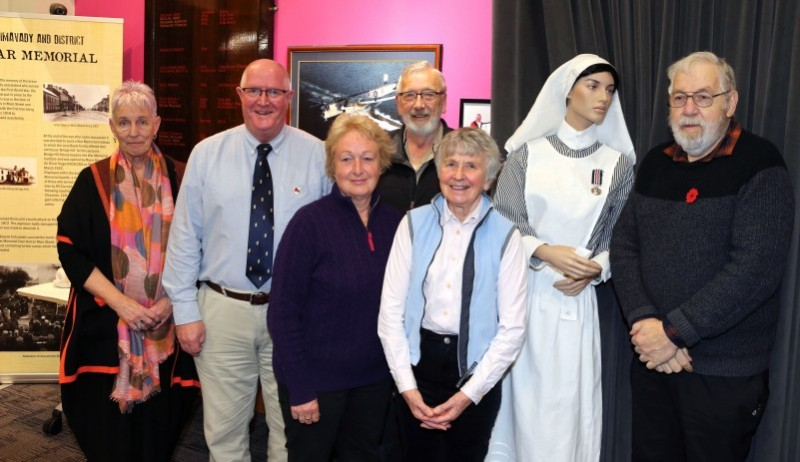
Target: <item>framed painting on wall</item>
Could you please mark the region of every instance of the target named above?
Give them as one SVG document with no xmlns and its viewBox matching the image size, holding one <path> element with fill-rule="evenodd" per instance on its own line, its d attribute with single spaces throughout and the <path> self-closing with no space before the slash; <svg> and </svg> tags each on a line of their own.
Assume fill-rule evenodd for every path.
<svg viewBox="0 0 800 462">
<path fill-rule="evenodd" d="M 481 128 L 491 135 L 491 104 L 489 99 L 460 99 L 460 118 L 459 127 L 466 127 Z"/>
<path fill-rule="evenodd" d="M 362 113 L 370 117 L 386 130 L 390 131 L 401 127 L 401 120 L 397 114 L 395 102 L 396 83 L 402 69 L 409 64 L 419 61 L 427 61 L 441 70 L 442 44 L 428 45 L 373 45 L 290 47 L 288 60 L 292 87 L 295 91 L 290 107 L 290 124 L 306 131 L 322 139 L 326 137 L 328 128 L 335 117 L 343 113 Z"/>
</svg>

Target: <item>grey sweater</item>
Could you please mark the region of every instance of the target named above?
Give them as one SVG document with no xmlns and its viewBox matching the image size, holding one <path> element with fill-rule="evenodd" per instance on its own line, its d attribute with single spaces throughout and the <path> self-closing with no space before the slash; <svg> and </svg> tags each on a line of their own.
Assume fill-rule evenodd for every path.
<svg viewBox="0 0 800 462">
<path fill-rule="evenodd" d="M 614 229 L 610 253 L 615 285 L 626 319 L 631 323 L 643 317 L 658 316 L 672 322 L 691 353 L 695 373 L 722 376 L 749 376 L 767 369 L 775 336 L 779 302 L 779 290 L 793 225 L 794 197 L 786 167 L 776 147 L 766 140 L 743 130 L 731 156 L 718 157 L 708 162 L 676 162 L 663 152 L 668 144 L 653 148 L 642 162 L 633 191 Z M 686 196 L 693 188 L 697 193 L 694 201 Z"/>
</svg>

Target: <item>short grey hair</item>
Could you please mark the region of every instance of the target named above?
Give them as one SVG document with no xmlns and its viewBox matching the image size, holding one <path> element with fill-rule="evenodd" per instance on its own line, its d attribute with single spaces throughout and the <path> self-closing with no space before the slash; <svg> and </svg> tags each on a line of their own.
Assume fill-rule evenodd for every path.
<svg viewBox="0 0 800 462">
<path fill-rule="evenodd" d="M 691 54 L 682 58 L 674 63 L 669 67 L 667 72 L 669 80 L 668 94 L 672 95 L 673 84 L 675 77 L 678 73 L 688 73 L 693 66 L 699 62 L 711 64 L 716 66 L 721 89 L 724 92 L 736 90 L 736 83 L 734 70 L 727 62 L 724 58 L 719 57 L 713 53 L 708 51 L 699 51 Z"/>
<path fill-rule="evenodd" d="M 402 80 L 412 74 L 422 72 L 433 72 L 437 79 L 440 87 L 440 92 L 446 92 L 447 87 L 445 78 L 441 71 L 437 70 L 429 61 L 419 61 L 408 65 L 403 69 L 398 79 L 396 87 L 398 92 L 402 90 Z"/>
<path fill-rule="evenodd" d="M 153 116 L 157 116 L 157 103 L 152 88 L 142 82 L 130 80 L 124 82 L 114 90 L 111 100 L 111 104 L 112 116 L 120 106 L 134 106 L 143 107 L 149 110 Z"/>
<path fill-rule="evenodd" d="M 434 159 L 438 172 L 444 160 L 449 157 L 456 154 L 464 155 L 472 157 L 484 157 L 486 161 L 485 182 L 494 180 L 499 171 L 502 164 L 501 155 L 495 141 L 482 129 L 466 127 L 455 130 L 444 136 L 438 146 Z"/>
</svg>

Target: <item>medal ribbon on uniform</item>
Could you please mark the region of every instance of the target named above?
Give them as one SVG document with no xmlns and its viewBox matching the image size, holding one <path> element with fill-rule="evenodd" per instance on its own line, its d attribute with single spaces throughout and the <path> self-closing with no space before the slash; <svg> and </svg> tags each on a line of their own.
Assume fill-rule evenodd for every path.
<svg viewBox="0 0 800 462">
<path fill-rule="evenodd" d="M 602 191 L 600 187 L 603 182 L 603 169 L 593 169 L 592 171 L 591 180 L 592 186 L 591 190 L 592 194 L 596 195 L 600 195 Z"/>
</svg>

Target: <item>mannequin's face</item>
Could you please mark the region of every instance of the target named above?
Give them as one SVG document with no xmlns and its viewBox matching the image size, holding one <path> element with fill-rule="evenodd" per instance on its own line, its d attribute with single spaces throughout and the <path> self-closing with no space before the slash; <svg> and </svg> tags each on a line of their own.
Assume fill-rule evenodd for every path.
<svg viewBox="0 0 800 462">
<path fill-rule="evenodd" d="M 575 130 L 582 131 L 588 128 L 593 124 L 602 124 L 613 100 L 613 96 L 616 88 L 613 76 L 608 72 L 600 72 L 580 78 L 573 86 L 568 95 L 567 112 L 565 119 Z"/>
</svg>

